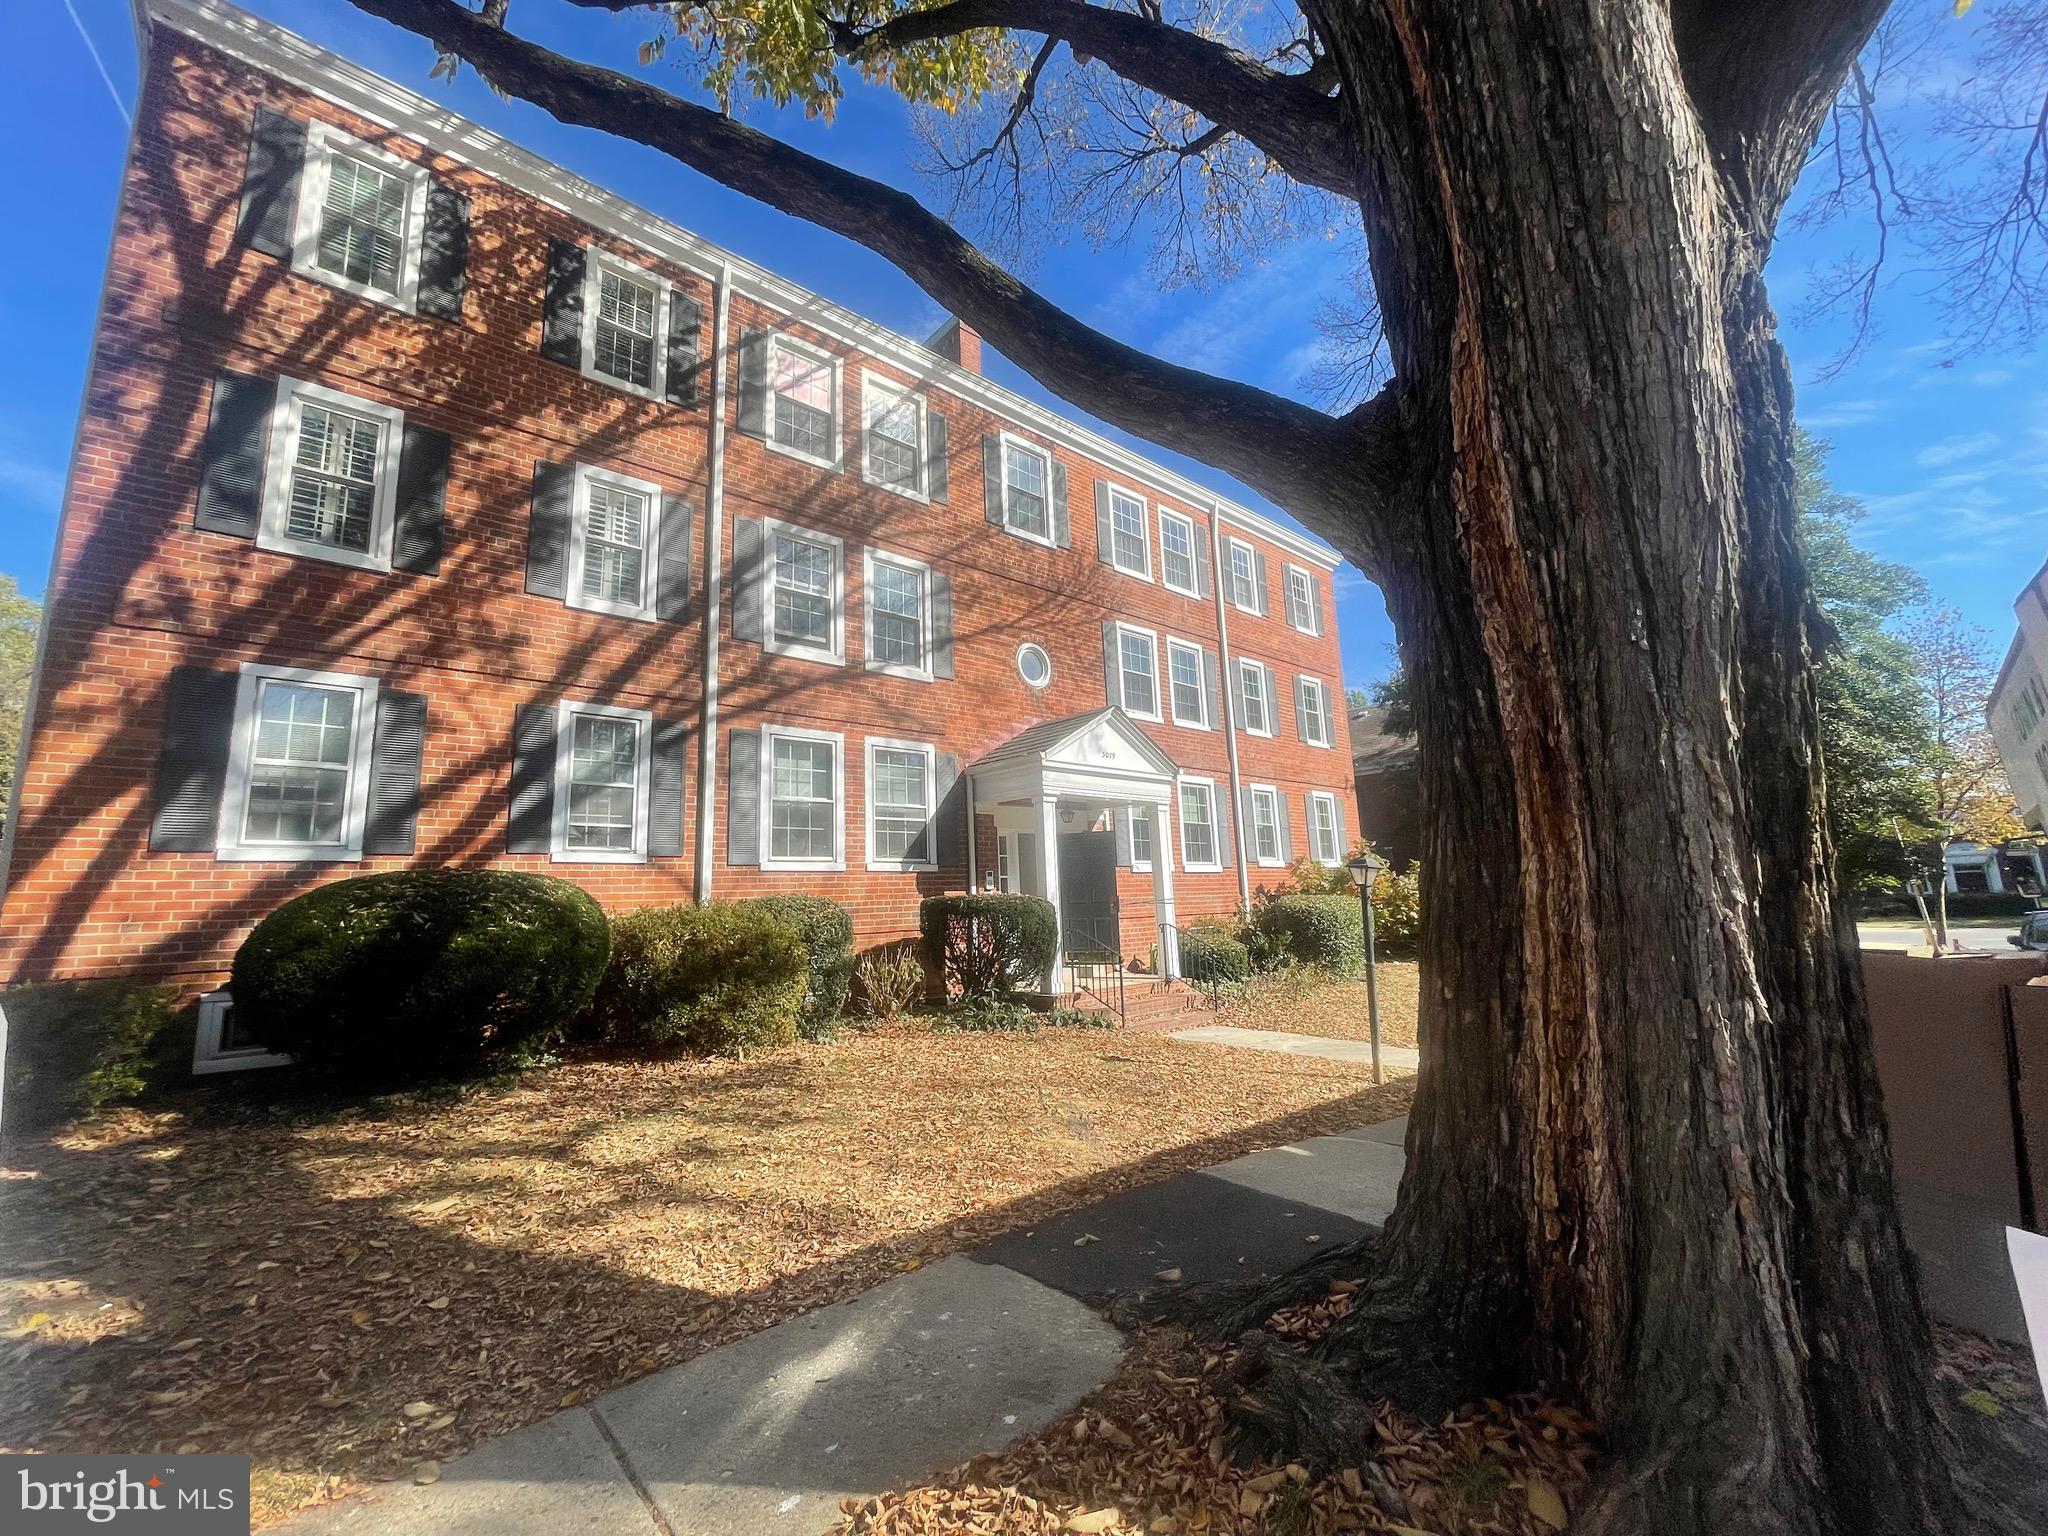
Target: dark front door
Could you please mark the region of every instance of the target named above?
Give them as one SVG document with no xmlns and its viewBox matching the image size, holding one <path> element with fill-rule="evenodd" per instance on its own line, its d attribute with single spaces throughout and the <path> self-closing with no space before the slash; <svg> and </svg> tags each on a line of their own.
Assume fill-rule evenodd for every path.
<svg viewBox="0 0 2048 1536">
<path fill-rule="evenodd" d="M 1060 904 L 1065 953 L 1072 958 L 1114 957 L 1120 954 L 1116 876 L 1116 836 L 1113 831 L 1063 832 L 1059 839 Z"/>
</svg>

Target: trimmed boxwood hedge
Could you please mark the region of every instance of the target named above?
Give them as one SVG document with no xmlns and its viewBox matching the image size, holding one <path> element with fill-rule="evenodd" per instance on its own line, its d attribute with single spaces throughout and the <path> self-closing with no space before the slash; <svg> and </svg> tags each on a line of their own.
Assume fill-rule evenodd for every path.
<svg viewBox="0 0 2048 1536">
<path fill-rule="evenodd" d="M 1364 960 L 1363 916 L 1360 901 L 1348 895 L 1281 895 L 1262 906 L 1254 916 L 1254 925 L 1262 934 L 1285 939 L 1288 951 L 1298 963 L 1319 966 L 1341 976 L 1358 975 Z"/>
<path fill-rule="evenodd" d="M 166 1059 L 168 1045 L 179 1042 L 189 1063 L 190 1029 L 178 1030 L 177 989 L 111 979 L 40 983 L 13 988 L 0 997 L 9 1024 L 5 1068 L 5 1129 L 10 1136 L 50 1131 L 114 1105 L 132 1102 L 174 1075 L 180 1064 Z"/>
<path fill-rule="evenodd" d="M 849 1005 L 855 962 L 852 919 L 844 907 L 827 898 L 801 894 L 756 897 L 744 903 L 784 922 L 796 930 L 808 954 L 809 978 L 799 1033 L 808 1040 L 828 1038 Z"/>
<path fill-rule="evenodd" d="M 1051 965 L 1057 940 L 1057 919 L 1050 901 L 1025 894 L 979 894 L 930 897 L 920 904 L 920 927 L 929 967 L 942 978 L 949 996 L 1004 999 L 1041 990 Z"/>
<path fill-rule="evenodd" d="M 239 1020 L 270 1049 L 290 1053 L 301 1067 L 323 1076 L 352 1081 L 421 1081 L 462 1076 L 547 1037 L 586 1006 L 605 968 L 611 938 L 603 911 L 585 891 L 567 881 L 521 872 L 416 869 L 342 880 L 295 897 L 259 923 L 234 957 L 231 985 Z"/>
<path fill-rule="evenodd" d="M 796 927 L 755 902 L 714 902 L 701 907 L 685 905 L 640 909 L 614 923 L 612 959 L 592 1007 L 592 1017 L 607 1044 L 629 1049 L 735 1055 L 786 1044 L 796 1038 L 809 984 L 812 960 Z"/>
<path fill-rule="evenodd" d="M 1251 973 L 1251 959 L 1247 948 L 1226 929 L 1216 926 L 1198 925 L 1182 931 L 1179 950 L 1181 974 L 1190 981 L 1205 983 L 1246 981 Z"/>
</svg>

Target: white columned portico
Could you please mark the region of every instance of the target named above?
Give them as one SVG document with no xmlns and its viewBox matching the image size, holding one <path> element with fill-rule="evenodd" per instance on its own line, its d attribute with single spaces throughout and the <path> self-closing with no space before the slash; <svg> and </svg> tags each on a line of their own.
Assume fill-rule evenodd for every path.
<svg viewBox="0 0 2048 1536">
<path fill-rule="evenodd" d="M 1057 801 L 1050 795 L 1040 794 L 1035 808 L 1037 819 L 1044 898 L 1052 904 L 1055 915 L 1055 942 L 1047 986 L 1048 991 L 1056 996 L 1066 990 L 1066 968 L 1064 963 L 1066 935 L 1066 927 L 1061 908 L 1058 849 L 1059 821 Z"/>
<path fill-rule="evenodd" d="M 1178 933 L 1172 874 L 1172 847 L 1170 809 L 1166 802 L 1162 801 L 1152 806 L 1152 868 L 1154 912 L 1159 928 L 1159 965 L 1161 978 L 1170 982 L 1179 979 L 1181 973 L 1178 946 Z"/>
</svg>

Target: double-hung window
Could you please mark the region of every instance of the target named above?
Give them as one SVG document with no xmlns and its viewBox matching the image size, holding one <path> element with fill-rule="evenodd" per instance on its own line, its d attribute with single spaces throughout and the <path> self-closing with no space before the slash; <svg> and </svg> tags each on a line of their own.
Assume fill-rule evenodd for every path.
<svg viewBox="0 0 2048 1536">
<path fill-rule="evenodd" d="M 768 371 L 769 401 L 768 442 L 772 448 L 829 468 L 838 467 L 841 366 L 828 355 L 778 334 L 771 340 Z"/>
<path fill-rule="evenodd" d="M 555 800 L 552 857 L 560 862 L 642 862 L 647 858 L 653 721 L 647 712 L 604 705 L 564 701 L 558 708 Z"/>
<path fill-rule="evenodd" d="M 1259 736 L 1273 736 L 1272 705 L 1268 687 L 1268 672 L 1264 665 L 1255 661 L 1239 659 L 1236 664 L 1238 668 L 1241 724 L 1246 733 Z"/>
<path fill-rule="evenodd" d="M 280 379 L 272 413 L 263 501 L 257 540 L 260 547 L 380 571 L 390 571 L 398 471 L 404 433 L 404 412 L 300 380 Z"/>
<path fill-rule="evenodd" d="M 868 742 L 867 789 L 867 860 L 870 870 L 930 870 L 936 866 L 930 825 L 935 805 L 934 750 L 929 743 L 870 738 Z"/>
<path fill-rule="evenodd" d="M 1169 637 L 1166 642 L 1168 665 L 1168 682 L 1173 723 L 1179 726 L 1207 729 L 1211 726 L 1207 716 L 1207 691 L 1204 683 L 1202 653 L 1199 647 Z"/>
<path fill-rule="evenodd" d="M 922 562 L 870 549 L 865 554 L 866 668 L 921 681 L 930 680 L 930 567 Z"/>
<path fill-rule="evenodd" d="M 1200 595 L 1194 524 L 1190 518 L 1167 510 L 1162 506 L 1158 511 L 1162 580 L 1169 589 L 1191 597 Z"/>
<path fill-rule="evenodd" d="M 593 249 L 588 252 L 585 274 L 582 370 L 587 376 L 645 395 L 659 397 L 663 391 L 670 284 L 653 273 L 607 253 Z"/>
<path fill-rule="evenodd" d="M 1258 613 L 1263 608 L 1258 587 L 1257 562 L 1255 553 L 1250 545 L 1235 539 L 1229 539 L 1228 546 L 1230 596 L 1234 605 L 1248 612 Z"/>
<path fill-rule="evenodd" d="M 1152 631 L 1118 623 L 1111 627 L 1118 695 L 1116 701 L 1132 717 L 1156 721 L 1161 719 L 1158 673 L 1157 637 Z"/>
<path fill-rule="evenodd" d="M 1127 819 L 1129 852 L 1131 867 L 1136 871 L 1149 871 L 1152 865 L 1154 844 L 1153 811 L 1150 805 L 1133 804 L 1124 808 Z"/>
<path fill-rule="evenodd" d="M 1262 866 L 1277 866 L 1285 863 L 1281 800 L 1276 789 L 1266 785 L 1252 785 L 1247 787 L 1251 814 L 1250 836 L 1253 856 Z"/>
<path fill-rule="evenodd" d="M 1051 500 L 1051 462 L 1047 452 L 1006 435 L 1001 438 L 1003 523 L 1008 530 L 1050 545 L 1054 540 Z"/>
<path fill-rule="evenodd" d="M 1296 678 L 1298 715 L 1302 741 L 1308 745 L 1327 748 L 1333 745 L 1328 692 L 1319 679 L 1306 676 Z"/>
<path fill-rule="evenodd" d="M 838 664 L 843 658 L 843 544 L 838 538 L 771 521 L 764 521 L 765 554 L 763 576 L 766 587 L 763 605 L 766 621 L 765 647 L 772 652 Z"/>
<path fill-rule="evenodd" d="M 318 121 L 308 124 L 306 158 L 302 171 L 291 264 L 295 272 L 410 312 L 415 308 L 429 171 Z"/>
<path fill-rule="evenodd" d="M 1189 871 L 1215 870 L 1221 867 L 1219 831 L 1215 811 L 1215 788 L 1213 781 L 1183 778 L 1179 788 L 1183 867 Z"/>
<path fill-rule="evenodd" d="M 1106 527 L 1110 542 L 1109 561 L 1117 570 L 1147 580 L 1151 579 L 1146 503 L 1142 498 L 1107 481 L 1101 482 L 1106 514 Z"/>
<path fill-rule="evenodd" d="M 580 464 L 574 475 L 574 515 L 570 535 L 568 605 L 632 618 L 653 619 L 656 612 L 655 582 L 661 500 L 660 489 L 649 482 Z"/>
<path fill-rule="evenodd" d="M 216 848 L 219 858 L 247 860 L 352 860 L 360 858 L 368 810 L 371 749 L 379 686 L 376 680 L 359 676 L 246 664 L 240 674 Z"/>
<path fill-rule="evenodd" d="M 861 388 L 864 426 L 862 464 L 865 480 L 922 501 L 928 495 L 925 480 L 926 440 L 926 409 L 924 399 L 875 374 L 863 372 Z"/>
<path fill-rule="evenodd" d="M 1315 578 L 1311 572 L 1301 567 L 1290 564 L 1286 567 L 1286 613 L 1289 624 L 1299 631 L 1312 635 L 1321 634 L 1320 604 Z"/>
<path fill-rule="evenodd" d="M 761 802 L 764 808 L 762 866 L 770 869 L 843 868 L 843 740 L 838 734 L 774 726 L 763 728 Z"/>
<path fill-rule="evenodd" d="M 1340 811 L 1334 794 L 1319 791 L 1308 794 L 1307 801 L 1311 856 L 1319 863 L 1334 868 L 1342 863 Z"/>
</svg>

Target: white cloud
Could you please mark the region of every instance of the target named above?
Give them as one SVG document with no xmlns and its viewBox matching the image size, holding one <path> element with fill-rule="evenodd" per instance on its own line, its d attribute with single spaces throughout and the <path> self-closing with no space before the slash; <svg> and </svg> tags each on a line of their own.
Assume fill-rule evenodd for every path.
<svg viewBox="0 0 2048 1536">
<path fill-rule="evenodd" d="M 62 497 L 65 475 L 62 467 L 30 458 L 10 449 L 0 449 L 0 487 L 13 492 L 28 501 L 45 504 L 53 516 Z"/>
<path fill-rule="evenodd" d="M 1981 456 L 1997 446 L 2001 440 L 1995 432 L 1980 432 L 1950 436 L 1921 450 L 1915 461 L 1923 467 L 1937 467 Z"/>
<path fill-rule="evenodd" d="M 1824 431 L 1838 428 L 1864 425 L 1876 420 L 1885 414 L 1887 402 L 1876 399 L 1852 399 L 1824 405 L 1819 411 L 1801 417 L 1799 424 L 1813 431 Z"/>
</svg>

